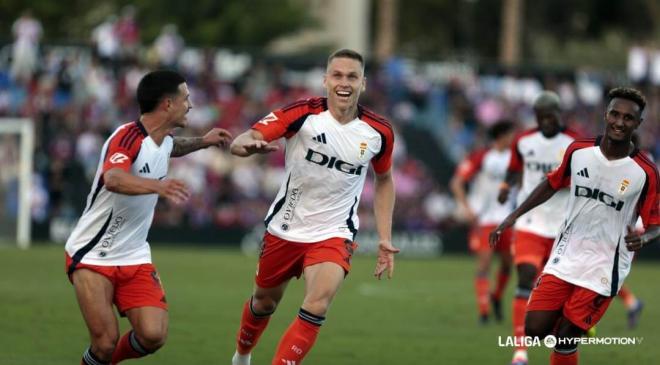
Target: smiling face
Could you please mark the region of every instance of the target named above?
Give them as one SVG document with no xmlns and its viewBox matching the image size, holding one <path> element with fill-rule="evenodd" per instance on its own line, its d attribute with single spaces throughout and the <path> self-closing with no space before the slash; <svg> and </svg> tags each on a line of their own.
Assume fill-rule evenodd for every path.
<svg viewBox="0 0 660 365">
<path fill-rule="evenodd" d="M 324 80 L 324 86 L 326 90 L 328 98 L 328 106 L 331 111 L 339 111 L 339 114 L 343 114 L 347 111 L 356 108 L 360 93 L 365 90 L 366 82 L 366 78 L 364 77 L 363 66 L 360 61 L 351 58 L 341 57 L 335 57 L 328 64 Z"/>
<path fill-rule="evenodd" d="M 610 140 L 614 142 L 628 142 L 631 140 L 633 132 L 637 129 L 642 119 L 639 105 L 630 100 L 621 98 L 613 98 L 609 104 L 605 116 L 605 136 Z"/>
</svg>

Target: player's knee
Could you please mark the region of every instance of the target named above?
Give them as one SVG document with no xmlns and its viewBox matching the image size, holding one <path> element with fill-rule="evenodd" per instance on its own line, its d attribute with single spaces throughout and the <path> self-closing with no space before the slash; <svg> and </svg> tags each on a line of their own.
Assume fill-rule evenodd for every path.
<svg viewBox="0 0 660 365">
<path fill-rule="evenodd" d="M 529 320 L 529 318 L 526 318 L 525 323 L 525 336 L 538 337 L 542 339 L 550 333 L 550 331 L 547 326 L 542 323 L 537 323 L 539 322 Z"/>
<path fill-rule="evenodd" d="M 302 308 L 311 313 L 315 315 L 321 316 L 325 316 L 328 310 L 330 304 L 329 300 L 322 298 L 324 299 L 306 299 L 303 303 Z"/>
<path fill-rule="evenodd" d="M 257 314 L 270 314 L 276 311 L 278 302 L 272 298 L 267 296 L 262 296 L 254 295 L 251 305 L 252 305 L 252 310 Z"/>
<path fill-rule="evenodd" d="M 530 290 L 532 289 L 537 272 L 536 268 L 532 265 L 523 264 L 518 267 L 518 286 L 526 289 Z"/>
<path fill-rule="evenodd" d="M 136 336 L 140 344 L 143 348 L 149 352 L 154 352 L 161 348 L 165 344 L 167 337 L 167 330 L 164 328 L 155 326 L 141 329 L 138 331 L 136 331 Z"/>
<path fill-rule="evenodd" d="M 98 357 L 102 359 L 110 359 L 116 347 L 118 339 L 119 338 L 111 336 L 105 335 L 100 336 L 92 336 L 92 352 Z"/>
</svg>

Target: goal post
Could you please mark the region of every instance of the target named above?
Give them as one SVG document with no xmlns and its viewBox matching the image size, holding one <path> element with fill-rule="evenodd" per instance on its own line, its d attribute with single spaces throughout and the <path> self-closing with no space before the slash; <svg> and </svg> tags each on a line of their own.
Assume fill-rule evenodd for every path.
<svg viewBox="0 0 660 365">
<path fill-rule="evenodd" d="M 4 135 L 18 135 L 19 139 L 18 156 L 18 167 L 16 177 L 18 181 L 18 191 L 16 223 L 16 239 L 18 247 L 24 249 L 29 248 L 31 241 L 31 198 L 33 163 L 33 158 L 35 138 L 34 124 L 32 120 L 28 118 L 0 118 L 0 139 Z"/>
</svg>

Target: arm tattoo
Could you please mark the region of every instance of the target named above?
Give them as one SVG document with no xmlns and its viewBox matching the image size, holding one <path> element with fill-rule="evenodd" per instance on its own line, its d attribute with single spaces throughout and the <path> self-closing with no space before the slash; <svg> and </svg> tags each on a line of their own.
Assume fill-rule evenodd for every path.
<svg viewBox="0 0 660 365">
<path fill-rule="evenodd" d="M 171 157 L 178 157 L 183 156 L 192 152 L 208 147 L 203 141 L 203 137 L 174 137 L 174 143 L 173 148 L 171 153 Z"/>
</svg>

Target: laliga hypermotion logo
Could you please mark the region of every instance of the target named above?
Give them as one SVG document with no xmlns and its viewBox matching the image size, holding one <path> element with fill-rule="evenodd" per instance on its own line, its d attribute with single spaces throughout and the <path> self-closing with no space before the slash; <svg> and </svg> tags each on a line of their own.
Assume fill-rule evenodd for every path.
<svg viewBox="0 0 660 365">
<path fill-rule="evenodd" d="M 619 194 L 623 195 L 628 187 L 630 183 L 630 181 L 624 178 L 620 184 L 619 191 L 618 189 Z"/>
<path fill-rule="evenodd" d="M 367 147 L 367 143 L 363 142 L 361 142 L 360 145 L 360 158 L 363 158 L 365 154 Z"/>
</svg>

